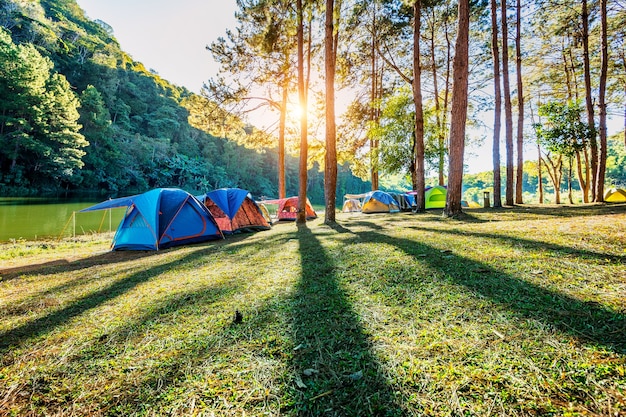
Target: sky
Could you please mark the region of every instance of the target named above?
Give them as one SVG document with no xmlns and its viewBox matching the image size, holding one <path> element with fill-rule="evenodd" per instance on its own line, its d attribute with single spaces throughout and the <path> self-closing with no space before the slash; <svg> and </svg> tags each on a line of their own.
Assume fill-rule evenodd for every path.
<svg viewBox="0 0 626 417">
<path fill-rule="evenodd" d="M 227 28 L 233 29 L 237 27 L 234 13 L 237 8 L 235 0 L 76 0 L 91 20 L 99 19 L 110 25 L 122 49 L 149 69 L 155 70 L 160 76 L 176 85 L 185 87 L 194 92 L 199 93 L 203 83 L 217 74 L 218 67 L 205 47 L 219 37 L 225 35 Z"/>
</svg>

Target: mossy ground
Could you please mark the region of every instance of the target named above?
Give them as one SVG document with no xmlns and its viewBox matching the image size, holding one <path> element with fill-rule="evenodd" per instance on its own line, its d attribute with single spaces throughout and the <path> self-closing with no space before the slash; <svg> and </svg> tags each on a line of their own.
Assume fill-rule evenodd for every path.
<svg viewBox="0 0 626 417">
<path fill-rule="evenodd" d="M 220 241 L 153 252 L 108 252 L 111 235 L 52 242 L 14 242 L 0 245 L 0 415 L 82 415 L 351 416 L 626 415 L 626 205 L 526 206 L 496 210 L 470 209 L 459 220 L 443 219 L 438 212 L 419 214 L 339 214 L 332 228 L 319 219 L 299 228 L 293 223 L 276 224 L 271 231 L 239 235 Z M 232 321 L 236 309 L 244 315 L 241 324 Z"/>
</svg>

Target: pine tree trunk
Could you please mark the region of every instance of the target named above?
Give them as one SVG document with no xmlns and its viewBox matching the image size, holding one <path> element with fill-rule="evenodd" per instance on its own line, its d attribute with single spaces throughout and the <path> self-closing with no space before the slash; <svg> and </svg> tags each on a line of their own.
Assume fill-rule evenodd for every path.
<svg viewBox="0 0 626 417">
<path fill-rule="evenodd" d="M 581 189 L 584 204 L 589 202 L 588 196 L 589 180 L 588 176 L 589 169 L 585 169 L 583 173 L 583 161 L 580 154 L 580 151 L 576 151 L 577 170 L 578 178 Z"/>
<path fill-rule="evenodd" d="M 415 108 L 415 151 L 414 155 L 415 177 L 414 189 L 417 193 L 415 199 L 417 211 L 425 211 L 425 200 L 424 196 L 425 184 L 425 158 L 424 135 L 424 127 L 421 86 L 420 42 L 421 24 L 421 0 L 415 0 L 413 8 L 414 15 L 413 52 L 413 97 Z"/>
<path fill-rule="evenodd" d="M 461 206 L 465 136 L 468 101 L 468 77 L 469 33 L 469 0 L 460 0 L 458 7 L 458 28 L 453 67 L 453 80 L 454 78 L 452 101 L 450 136 L 450 153 L 448 187 L 444 216 L 449 217 L 457 216 L 463 212 Z"/>
<path fill-rule="evenodd" d="M 301 108 L 300 125 L 300 148 L 299 171 L 299 197 L 298 210 L 296 224 L 306 224 L 306 218 L 307 184 L 308 179 L 307 170 L 308 146 L 307 129 L 308 131 L 307 112 L 307 105 L 304 74 L 304 36 L 303 9 L 302 0 L 297 0 L 297 54 L 298 76 L 298 83 L 299 103 Z"/>
<path fill-rule="evenodd" d="M 325 182 L 324 186 L 325 194 L 325 223 L 335 223 L 336 199 L 337 171 L 336 136 L 335 107 L 335 86 L 334 82 L 335 74 L 335 47 L 336 49 L 334 34 L 334 0 L 326 0 L 325 37 L 325 70 L 326 102 L 326 140 L 325 169 Z"/>
<path fill-rule="evenodd" d="M 524 101 L 522 75 L 521 37 L 521 0 L 517 0 L 516 9 L 516 61 L 517 85 L 518 107 L 517 136 L 517 167 L 515 187 L 515 204 L 523 204 L 523 194 L 522 190 L 523 180 L 523 142 L 524 108 Z"/>
<path fill-rule="evenodd" d="M 595 125 L 592 93 L 589 48 L 589 18 L 587 4 L 587 0 L 582 0 L 582 30 L 583 52 L 584 79 L 585 85 L 585 93 L 587 116 L 589 126 L 593 128 L 594 132 L 589 141 L 591 153 L 592 187 L 592 201 L 598 201 L 596 192 L 598 181 L 597 175 L 598 165 L 598 149 L 595 131 Z"/>
<path fill-rule="evenodd" d="M 279 198 L 286 198 L 285 164 L 285 141 L 286 119 L 288 95 L 288 88 L 286 80 L 283 86 L 281 107 L 280 111 L 279 128 L 278 158 L 278 194 Z"/>
<path fill-rule="evenodd" d="M 513 140 L 512 111 L 509 72 L 508 39 L 507 4 L 507 0 L 501 0 L 502 50 L 503 83 L 505 111 L 505 133 L 506 155 L 506 186 L 505 195 L 506 205 L 512 206 L 514 203 L 514 176 L 513 163 L 514 159 L 513 150 Z"/>
<path fill-rule="evenodd" d="M 379 108 L 378 97 L 379 85 L 378 87 L 377 42 L 377 36 L 376 32 L 377 28 L 377 23 L 376 6 L 374 6 L 374 15 L 372 19 L 372 23 L 371 68 L 371 73 L 370 122 L 375 125 L 378 125 L 379 118 L 377 109 Z M 371 186 L 373 192 L 379 189 L 378 153 L 378 147 L 379 141 L 371 137 L 370 142 L 370 166 Z"/>
<path fill-rule="evenodd" d="M 608 65 L 608 47 L 607 24 L 607 4 L 606 0 L 600 0 L 601 18 L 601 70 L 599 88 L 600 124 L 599 123 L 600 137 L 600 151 L 598 159 L 597 184 L 596 191 L 596 201 L 604 202 L 604 185 L 606 168 L 607 150 L 607 117 L 605 96 L 606 92 Z"/>
<path fill-rule="evenodd" d="M 538 154 L 538 183 L 539 203 L 543 205 L 544 201 L 543 188 L 542 167 L 541 148 L 539 144 L 537 144 Z"/>
<path fill-rule="evenodd" d="M 501 116 L 502 101 L 501 94 L 500 61 L 499 57 L 498 34 L 497 7 L 496 0 L 491 0 L 492 39 L 492 51 L 494 75 L 494 104 L 495 102 L 494 117 L 493 148 L 492 154 L 493 160 L 493 169 L 494 187 L 493 192 L 494 204 L 494 208 L 502 208 L 501 195 L 501 171 L 500 148 Z"/>
<path fill-rule="evenodd" d="M 572 157 L 568 157 L 568 176 L 567 180 L 568 184 L 568 199 L 570 204 L 574 204 L 573 200 L 572 179 L 573 176 L 572 171 Z"/>
</svg>

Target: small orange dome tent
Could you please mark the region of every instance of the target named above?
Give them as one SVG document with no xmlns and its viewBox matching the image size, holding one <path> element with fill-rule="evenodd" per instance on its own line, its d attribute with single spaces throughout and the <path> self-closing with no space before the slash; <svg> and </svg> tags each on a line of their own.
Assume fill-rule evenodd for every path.
<svg viewBox="0 0 626 417">
<path fill-rule="evenodd" d="M 263 214 L 262 210 L 252 198 L 250 194 L 247 190 L 236 188 L 223 188 L 211 191 L 204 195 L 200 199 L 212 214 L 221 230 L 225 234 L 230 234 L 245 231 L 269 230 L 271 226 Z"/>
</svg>

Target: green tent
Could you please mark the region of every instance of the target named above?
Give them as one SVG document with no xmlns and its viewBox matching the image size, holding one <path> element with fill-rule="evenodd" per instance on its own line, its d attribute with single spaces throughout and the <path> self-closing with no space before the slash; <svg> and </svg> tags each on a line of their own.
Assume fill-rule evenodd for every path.
<svg viewBox="0 0 626 417">
<path fill-rule="evenodd" d="M 446 201 L 447 191 L 446 187 L 442 186 L 437 186 L 430 188 L 425 191 L 425 208 L 428 209 L 445 208 Z"/>
</svg>

